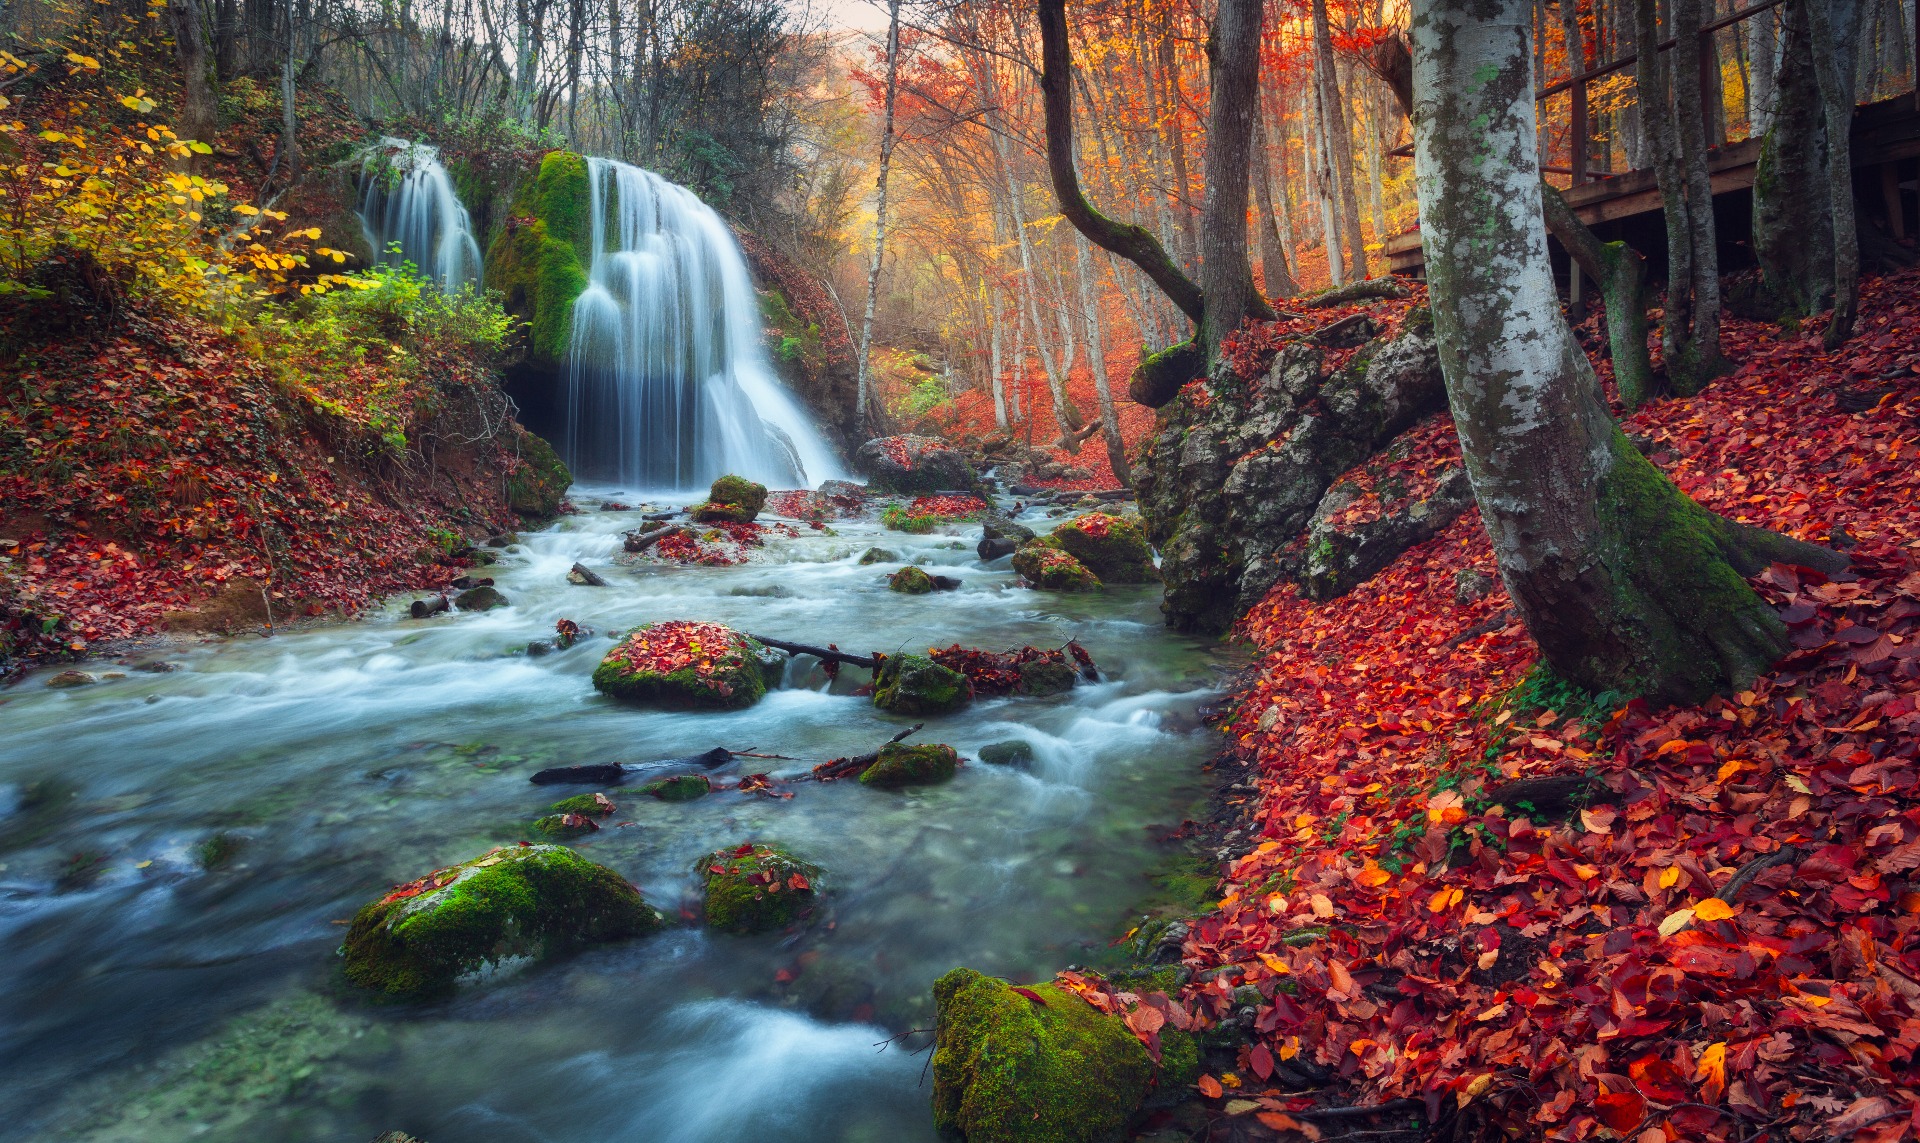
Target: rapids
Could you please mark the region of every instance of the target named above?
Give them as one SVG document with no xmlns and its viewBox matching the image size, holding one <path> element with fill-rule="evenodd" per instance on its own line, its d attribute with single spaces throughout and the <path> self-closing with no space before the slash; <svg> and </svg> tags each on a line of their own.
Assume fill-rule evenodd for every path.
<svg viewBox="0 0 1920 1143">
<path fill-rule="evenodd" d="M 913 537 L 854 520 L 768 543 L 753 563 L 727 568 L 630 567 L 615 560 L 638 512 L 599 512 L 608 487 L 574 490 L 583 512 L 521 539 L 492 571 L 512 607 L 412 622 L 398 599 L 363 621 L 153 649 L 130 658 L 177 662 L 177 672 L 129 672 L 84 689 L 49 690 L 43 671 L 0 695 L 0 1139 L 364 1142 L 397 1128 L 432 1143 L 920 1143 L 931 1140 L 924 1034 L 888 1039 L 932 1024 L 930 982 L 957 964 L 1025 980 L 1098 959 L 1151 887 L 1143 876 L 1162 858 L 1149 830 L 1179 823 L 1202 790 L 1198 765 L 1216 741 L 1193 714 L 1223 667 L 1211 646 L 1167 632 L 1148 587 L 1075 598 L 1024 590 L 1006 566 L 973 559 L 974 525 Z M 845 783 L 793 785 L 790 801 L 725 792 L 677 805 L 614 789 L 620 812 L 576 847 L 626 876 L 671 914 L 689 902 L 699 855 L 751 838 L 778 840 L 825 868 L 829 915 L 802 935 L 734 938 L 687 926 L 469 983 L 452 1001 L 416 1006 L 371 1003 L 342 982 L 334 951 L 354 910 L 394 884 L 524 837 L 547 803 L 586 788 L 531 786 L 526 776 L 545 765 L 678 758 L 718 745 L 791 756 L 792 761 L 742 759 L 715 774 L 797 773 L 819 759 L 871 749 L 905 724 L 850 693 L 867 676 L 850 667 L 832 687 L 811 658 L 790 663 L 786 684 L 746 712 L 665 714 L 620 707 L 594 694 L 588 678 L 614 629 L 671 617 L 717 620 L 770 636 L 878 650 L 1084 642 L 1105 675 L 1056 699 L 991 699 L 929 724 L 918 740 L 948 742 L 970 758 L 982 745 L 1019 736 L 1036 747 L 1029 773 L 969 761 L 951 784 L 901 794 Z M 960 592 L 908 598 L 884 590 L 891 564 L 856 563 L 873 544 L 965 580 Z M 602 633 L 572 650 L 534 659 L 517 652 L 567 616 Z M 608 588 L 569 587 L 564 575 L 576 559 L 607 576 Z"/>
</svg>

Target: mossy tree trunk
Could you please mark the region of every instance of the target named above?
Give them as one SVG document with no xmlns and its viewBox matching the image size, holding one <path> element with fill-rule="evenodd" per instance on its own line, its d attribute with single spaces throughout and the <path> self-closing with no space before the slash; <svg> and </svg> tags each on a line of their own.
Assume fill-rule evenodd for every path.
<svg viewBox="0 0 1920 1143">
<path fill-rule="evenodd" d="M 1829 150 L 1819 85 L 1815 72 L 1812 34 L 1806 4 L 1796 1 L 1783 5 L 1783 44 L 1773 83 L 1774 97 L 1756 171 L 1752 231 L 1754 248 L 1769 299 L 1785 317 L 1804 318 L 1827 308 L 1833 296 L 1834 242 L 1829 183 Z"/>
<path fill-rule="evenodd" d="M 1647 342 L 1648 324 L 1645 294 L 1645 258 L 1623 241 L 1602 242 L 1578 217 L 1557 189 L 1543 179 L 1541 185 L 1545 223 L 1582 271 L 1599 283 L 1604 301 L 1615 380 L 1624 406 L 1633 411 L 1654 392 L 1654 376 Z"/>
<path fill-rule="evenodd" d="M 1820 87 L 1828 147 L 1828 185 L 1833 235 L 1833 309 L 1824 337 L 1825 347 L 1832 350 L 1851 336 L 1857 309 L 1859 285 L 1859 246 L 1851 170 L 1851 124 L 1855 102 L 1854 57 L 1860 26 L 1858 4 L 1853 0 L 1813 0 L 1808 9 L 1815 71 Z"/>
<path fill-rule="evenodd" d="M 1721 518 L 1688 499 L 1628 443 L 1607 414 L 1591 369 L 1561 317 L 1548 259 L 1537 156 L 1529 0 L 1415 0 L 1412 24 L 1418 198 L 1441 362 L 1467 468 L 1506 585 L 1524 622 L 1553 669 L 1581 686 L 1683 701 L 1750 681 L 1786 648 L 1785 626 L 1741 578 L 1777 559 L 1835 570 L 1845 562 L 1833 553 Z"/>
</svg>

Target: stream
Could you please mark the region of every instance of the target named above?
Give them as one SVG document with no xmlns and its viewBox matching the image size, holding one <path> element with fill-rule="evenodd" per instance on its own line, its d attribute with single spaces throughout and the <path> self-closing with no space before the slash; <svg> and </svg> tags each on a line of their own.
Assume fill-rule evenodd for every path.
<svg viewBox="0 0 1920 1143">
<path fill-rule="evenodd" d="M 976 524 L 916 537 L 882 530 L 870 517 L 768 541 L 749 564 L 725 568 L 628 565 L 616 557 L 641 511 L 599 511 L 622 488 L 575 488 L 581 511 L 505 550 L 491 573 L 512 607 L 411 621 L 400 598 L 362 621 L 161 648 L 86 670 L 127 673 L 86 688 L 47 689 L 44 670 L 0 695 L 0 1140 L 326 1140 L 363 1143 L 396 1128 L 431 1143 L 918 1143 L 932 1140 L 925 1033 L 932 1023 L 931 981 L 956 964 L 1022 980 L 1103 958 L 1169 852 L 1153 839 L 1191 814 L 1205 788 L 1199 766 L 1218 742 L 1194 714 L 1225 668 L 1217 645 L 1164 629 L 1157 588 L 1113 588 L 1089 597 L 1027 591 L 1006 564 L 975 559 Z M 596 694 L 588 679 L 616 629 L 673 617 L 718 621 L 748 632 L 863 651 L 1083 642 L 1104 674 L 1060 697 L 988 699 L 929 723 L 915 741 L 949 743 L 969 760 L 950 784 L 898 793 L 847 782 L 793 784 L 791 800 L 726 792 L 675 805 L 615 787 L 618 812 L 576 848 L 627 877 L 670 916 L 694 906 L 696 860 L 720 846 L 771 839 L 825 868 L 828 915 L 802 933 L 732 938 L 687 925 L 465 985 L 452 1000 L 423 1005 L 373 1004 L 343 981 L 335 951 L 355 910 L 396 884 L 526 837 L 549 802 L 592 787 L 531 786 L 526 777 L 544 766 L 681 758 L 717 746 L 791 756 L 792 761 L 740 759 L 712 775 L 729 783 L 750 769 L 793 775 L 826 758 L 871 750 L 908 724 L 852 693 L 868 676 L 851 667 L 832 685 L 813 658 L 793 659 L 782 687 L 740 713 L 661 713 L 622 707 Z M 885 590 L 896 563 L 858 564 L 871 545 L 965 581 L 958 592 L 912 597 Z M 565 616 L 601 633 L 570 650 L 532 659 L 519 651 Z M 973 761 L 980 746 L 1017 737 L 1035 748 L 1026 771 Z M 603 574 L 610 587 L 570 587 L 565 574 L 576 560 Z M 150 675 L 132 667 L 158 658 L 180 669 Z"/>
</svg>

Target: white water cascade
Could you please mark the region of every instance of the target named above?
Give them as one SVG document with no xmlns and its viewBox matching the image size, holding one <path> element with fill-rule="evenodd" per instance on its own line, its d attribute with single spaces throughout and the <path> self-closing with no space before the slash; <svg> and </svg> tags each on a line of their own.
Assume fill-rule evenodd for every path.
<svg viewBox="0 0 1920 1143">
<path fill-rule="evenodd" d="M 764 347 L 760 312 L 744 257 L 724 221 L 690 191 L 640 168 L 605 158 L 589 158 L 593 254 L 587 287 L 573 307 L 566 415 L 565 457 L 578 476 L 654 489 L 692 489 L 730 472 L 779 488 L 811 487 L 843 472 L 818 430 L 778 381 Z"/>
<path fill-rule="evenodd" d="M 408 261 L 450 293 L 470 285 L 478 290 L 482 279 L 482 255 L 473 233 L 470 218 L 435 147 L 392 137 L 383 137 L 380 146 L 370 153 L 362 169 L 360 215 L 366 238 L 379 261 L 390 265 Z"/>
</svg>

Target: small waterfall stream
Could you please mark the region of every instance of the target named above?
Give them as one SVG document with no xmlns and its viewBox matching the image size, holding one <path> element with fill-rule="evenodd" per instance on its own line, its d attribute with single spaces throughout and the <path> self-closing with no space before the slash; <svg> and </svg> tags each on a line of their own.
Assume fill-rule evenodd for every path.
<svg viewBox="0 0 1920 1143">
<path fill-rule="evenodd" d="M 724 221 L 689 190 L 627 163 L 589 157 L 593 253 L 588 286 L 574 305 L 564 454 L 578 476 L 656 489 L 694 489 L 729 471 L 780 488 L 812 486 L 843 473 L 815 426 L 778 382 L 763 344 L 761 317 L 744 257 Z"/>
<path fill-rule="evenodd" d="M 362 223 L 368 243 L 382 264 L 410 262 L 446 290 L 455 292 L 468 285 L 478 289 L 482 282 L 482 253 L 472 230 L 470 218 L 435 147 L 386 136 L 363 164 L 360 189 Z"/>
</svg>

